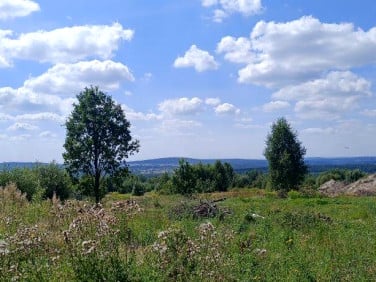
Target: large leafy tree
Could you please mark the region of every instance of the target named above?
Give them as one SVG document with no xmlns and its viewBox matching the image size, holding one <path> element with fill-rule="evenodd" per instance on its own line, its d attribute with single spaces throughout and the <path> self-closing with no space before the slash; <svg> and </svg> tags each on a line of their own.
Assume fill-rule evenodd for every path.
<svg viewBox="0 0 376 282">
<path fill-rule="evenodd" d="M 267 136 L 266 147 L 264 154 L 268 161 L 270 180 L 272 188 L 285 192 L 293 189 L 297 189 L 307 172 L 307 167 L 304 161 L 304 157 L 306 150 L 298 139 L 297 134 L 291 127 L 285 118 L 280 118 L 271 126 L 271 133 Z"/>
<path fill-rule="evenodd" d="M 113 176 L 124 170 L 125 166 L 125 159 L 139 149 L 139 142 L 132 139 L 130 131 L 130 123 L 126 118 L 121 106 L 115 103 L 111 97 L 100 91 L 98 87 L 86 88 L 77 95 L 78 102 L 73 105 L 73 111 L 65 123 L 66 129 L 66 137 L 64 146 L 65 152 L 63 153 L 64 163 L 71 176 L 76 177 L 85 176 L 91 179 L 96 202 L 99 202 L 101 197 L 100 188 L 100 184 L 103 178 L 109 176 Z"/>
</svg>

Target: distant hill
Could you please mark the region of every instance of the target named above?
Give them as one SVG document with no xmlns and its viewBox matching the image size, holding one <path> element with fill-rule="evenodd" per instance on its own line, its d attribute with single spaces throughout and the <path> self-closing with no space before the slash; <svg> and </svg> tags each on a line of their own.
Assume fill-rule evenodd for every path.
<svg viewBox="0 0 376 282">
<path fill-rule="evenodd" d="M 17 168 L 30 168 L 41 165 L 47 165 L 47 163 L 33 162 L 2 162 L 4 163 L 0 163 L 0 168 L 1 170 L 5 170 L 9 169 L 9 170 Z"/>
<path fill-rule="evenodd" d="M 312 158 L 306 158 L 306 162 L 309 167 L 309 171 L 312 173 L 319 173 L 327 170 L 336 168 L 351 169 L 358 169 L 370 173 L 376 172 L 376 157 L 354 157 L 332 158 L 322 158 L 314 157 Z M 178 157 L 171 157 L 167 158 L 160 158 L 147 160 L 127 162 L 131 171 L 137 174 L 142 174 L 149 175 L 160 174 L 166 172 L 171 172 L 178 167 L 180 158 Z M 235 171 L 241 173 L 253 169 L 264 171 L 267 171 L 267 161 L 263 159 L 238 159 L 218 159 L 222 162 L 227 162 L 233 167 Z M 30 168 L 39 165 L 46 165 L 46 163 L 28 162 L 5 162 L 0 164 L 0 169 L 10 169 L 24 167 Z M 183 158 L 191 164 L 196 164 L 200 163 L 207 164 L 214 164 L 217 159 L 205 159 Z"/>
<path fill-rule="evenodd" d="M 306 162 L 311 173 L 318 173 L 327 170 L 337 168 L 360 169 L 366 172 L 376 172 L 376 157 L 355 157 L 333 158 L 306 158 Z M 163 158 L 139 161 L 127 162 L 132 172 L 142 174 L 157 174 L 165 172 L 170 172 L 177 168 L 180 158 Z M 258 159 L 220 159 L 220 161 L 230 163 L 236 172 L 244 172 L 252 169 L 256 169 L 266 171 L 268 164 L 266 160 Z M 203 163 L 204 164 L 211 164 L 215 163 L 216 159 L 201 159 L 183 158 L 191 164 Z"/>
</svg>

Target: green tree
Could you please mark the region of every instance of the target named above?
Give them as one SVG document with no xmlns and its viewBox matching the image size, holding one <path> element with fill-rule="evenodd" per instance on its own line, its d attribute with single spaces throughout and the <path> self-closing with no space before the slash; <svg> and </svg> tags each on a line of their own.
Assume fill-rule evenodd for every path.
<svg viewBox="0 0 376 282">
<path fill-rule="evenodd" d="M 38 166 L 33 170 L 36 173 L 39 180 L 39 184 L 44 191 L 44 197 L 52 199 L 54 192 L 59 199 L 63 200 L 67 199 L 70 195 L 72 186 L 69 176 L 66 171 L 55 162 L 52 162 L 51 164 Z"/>
<path fill-rule="evenodd" d="M 280 118 L 271 126 L 271 133 L 267 136 L 266 147 L 264 154 L 268 162 L 270 180 L 272 188 L 281 191 L 285 193 L 293 189 L 297 189 L 299 184 L 303 181 L 307 171 L 307 167 L 304 162 L 304 157 L 306 150 L 297 138 L 297 134 L 291 127 L 285 118 Z"/>
<path fill-rule="evenodd" d="M 185 195 L 190 195 L 195 192 L 196 186 L 196 181 L 194 167 L 187 162 L 186 160 L 182 159 L 180 160 L 179 161 L 179 168 L 175 169 L 174 173 L 172 177 L 172 183 L 174 187 L 175 192 L 178 193 Z"/>
<path fill-rule="evenodd" d="M 72 112 L 65 124 L 67 133 L 64 146 L 65 150 L 63 154 L 64 162 L 66 168 L 72 177 L 77 178 L 83 175 L 88 176 L 91 180 L 96 202 L 99 202 L 101 197 L 100 188 L 100 183 L 103 178 L 117 174 L 120 171 L 125 169 L 125 160 L 130 155 L 139 150 L 139 144 L 138 140 L 132 140 L 130 129 L 130 123 L 126 118 L 121 106 L 115 103 L 112 98 L 101 91 L 96 87 L 85 88 L 77 97 L 78 103 L 73 105 L 74 107 Z"/>
</svg>

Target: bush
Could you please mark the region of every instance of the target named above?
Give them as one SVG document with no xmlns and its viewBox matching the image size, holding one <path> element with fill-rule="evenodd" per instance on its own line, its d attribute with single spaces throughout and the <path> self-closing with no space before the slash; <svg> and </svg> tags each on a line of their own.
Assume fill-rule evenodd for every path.
<svg viewBox="0 0 376 282">
<path fill-rule="evenodd" d="M 9 170 L 3 170 L 0 174 L 0 186 L 5 187 L 7 184 L 14 183 L 21 192 L 26 194 L 27 199 L 30 201 L 40 186 L 40 183 L 37 174 L 32 169 L 28 168 L 17 168 Z"/>
<path fill-rule="evenodd" d="M 140 182 L 136 182 L 133 184 L 132 195 L 137 196 L 141 196 L 145 194 L 145 184 Z"/>
<path fill-rule="evenodd" d="M 302 194 L 298 191 L 294 190 L 292 190 L 287 193 L 288 197 L 288 198 L 293 199 L 295 199 L 302 198 Z"/>
<path fill-rule="evenodd" d="M 54 161 L 52 163 L 46 166 L 40 166 L 35 169 L 40 185 L 44 190 L 44 198 L 52 198 L 54 193 L 59 199 L 64 200 L 69 197 L 72 190 L 72 184 L 69 176 L 65 170 L 60 167 Z"/>
<path fill-rule="evenodd" d="M 346 183 L 347 184 L 349 184 L 356 181 L 365 176 L 366 176 L 366 173 L 358 169 L 353 170 L 345 169 L 333 169 L 322 173 L 317 177 L 316 182 L 316 186 L 318 187 L 330 180 L 342 181 Z"/>
</svg>

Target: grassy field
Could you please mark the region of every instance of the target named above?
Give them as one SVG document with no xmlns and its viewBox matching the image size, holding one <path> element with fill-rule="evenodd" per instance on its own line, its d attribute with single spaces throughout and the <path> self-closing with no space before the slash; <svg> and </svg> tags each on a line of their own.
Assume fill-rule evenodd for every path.
<svg viewBox="0 0 376 282">
<path fill-rule="evenodd" d="M 188 199 L 180 196 L 166 196 L 149 193 L 141 197 L 133 197 L 129 195 L 111 194 L 104 199 L 103 206 L 95 206 L 88 202 L 68 200 L 63 206 L 56 200 L 29 202 L 12 186 L 0 190 L 0 281 L 15 281 L 374 281 L 376 276 L 376 199 L 372 197 L 313 198 L 277 199 L 273 193 L 260 190 L 241 189 L 223 193 L 207 194 Z M 208 218 L 197 216 L 192 210 L 213 199 L 223 199 L 216 203 L 215 216 Z"/>
</svg>

